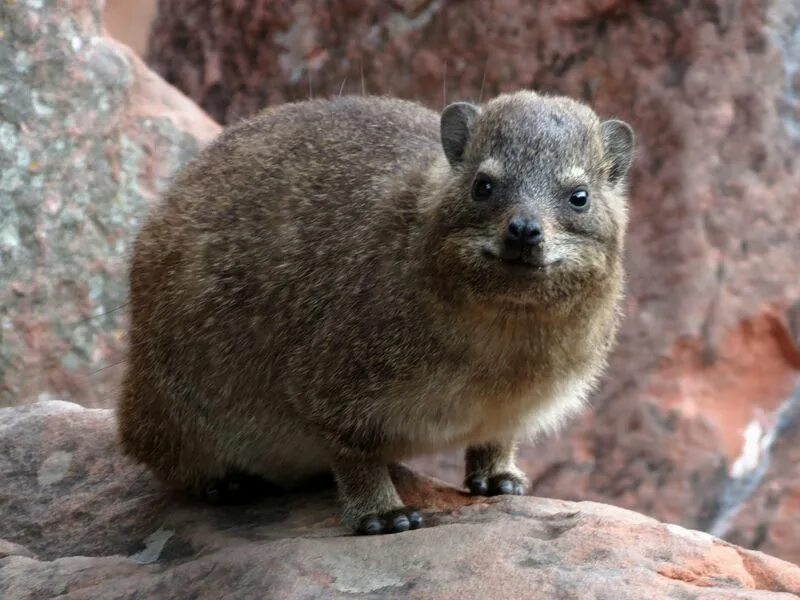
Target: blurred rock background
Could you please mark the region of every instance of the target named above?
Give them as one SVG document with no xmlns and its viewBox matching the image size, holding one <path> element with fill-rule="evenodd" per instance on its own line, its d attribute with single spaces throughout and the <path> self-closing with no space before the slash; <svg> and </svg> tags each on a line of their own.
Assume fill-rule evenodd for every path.
<svg viewBox="0 0 800 600">
<path fill-rule="evenodd" d="M 415 99 L 435 109 L 455 100 L 475 100 L 522 87 L 588 100 L 600 114 L 628 119 L 638 133 L 638 151 L 632 181 L 627 317 L 608 374 L 591 407 L 563 433 L 519 450 L 536 495 L 607 502 L 707 532 L 800 563 L 800 172 L 800 3 L 786 0 L 570 0 L 534 3 L 517 0 L 297 0 L 160 0 L 153 18 L 153 3 L 116 1 L 105 6 L 105 25 L 110 33 L 139 47 L 151 67 L 225 125 L 247 116 L 267 104 L 340 93 L 385 93 Z M 124 359 L 124 255 L 138 218 L 178 166 L 217 130 L 176 92 L 152 83 L 131 54 L 99 34 L 97 18 L 83 13 L 72 25 L 50 23 L 59 33 L 46 46 L 36 35 L 48 17 L 41 1 L 19 0 L 11 10 L 13 36 L 0 36 L 0 164 L 3 168 L 0 186 L 0 404 L 21 404 L 46 396 L 111 407 L 119 366 L 95 372 Z M 460 456 L 421 458 L 416 466 L 453 482 L 461 478 Z M 158 87 L 158 103 L 140 86 L 140 80 Z M 46 53 L 62 61 L 51 67 L 37 59 Z"/>
<path fill-rule="evenodd" d="M 157 10 L 157 0 L 106 0 L 102 14 L 103 24 L 106 30 L 112 37 L 128 46 L 141 57 L 146 52 L 151 26 Z"/>
</svg>

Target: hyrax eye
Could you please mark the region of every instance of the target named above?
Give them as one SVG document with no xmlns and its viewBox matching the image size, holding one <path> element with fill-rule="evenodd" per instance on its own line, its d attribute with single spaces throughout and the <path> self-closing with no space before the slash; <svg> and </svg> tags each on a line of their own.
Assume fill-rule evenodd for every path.
<svg viewBox="0 0 800 600">
<path fill-rule="evenodd" d="M 590 200 L 588 191 L 580 187 L 572 192 L 569 198 L 570 207 L 577 212 L 582 212 L 588 209 L 590 204 Z"/>
<path fill-rule="evenodd" d="M 485 201 L 491 197 L 494 191 L 494 182 L 486 175 L 482 174 L 478 174 L 475 179 L 473 184 L 472 193 L 473 199 L 477 201 Z"/>
</svg>

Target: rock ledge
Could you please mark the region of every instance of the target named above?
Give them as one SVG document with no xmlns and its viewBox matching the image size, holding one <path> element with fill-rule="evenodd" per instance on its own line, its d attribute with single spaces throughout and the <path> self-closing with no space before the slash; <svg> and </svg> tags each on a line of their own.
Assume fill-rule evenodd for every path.
<svg viewBox="0 0 800 600">
<path fill-rule="evenodd" d="M 427 527 L 415 532 L 371 538 L 351 536 L 339 523 L 333 490 L 277 497 L 255 506 L 219 509 L 196 504 L 164 492 L 145 470 L 120 456 L 115 440 L 113 411 L 60 402 L 44 402 L 22 407 L 0 409 L 0 506 L 0 597 L 12 599 L 49 598 L 217 598 L 350 598 L 354 597 L 477 598 L 498 595 L 510 598 L 795 598 L 800 592 L 800 568 L 761 553 L 745 550 L 706 534 L 663 523 L 630 511 L 590 502 L 578 503 L 530 497 L 471 498 L 456 489 L 399 467 L 394 475 L 405 501 L 426 505 Z"/>
</svg>

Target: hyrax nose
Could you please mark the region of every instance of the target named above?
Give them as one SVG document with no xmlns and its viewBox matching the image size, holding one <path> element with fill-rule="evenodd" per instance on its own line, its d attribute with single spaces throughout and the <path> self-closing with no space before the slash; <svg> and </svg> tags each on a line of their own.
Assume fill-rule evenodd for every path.
<svg viewBox="0 0 800 600">
<path fill-rule="evenodd" d="M 539 246 L 543 240 L 544 236 L 544 232 L 541 224 L 538 219 L 534 218 L 520 217 L 515 217 L 509 222 L 506 233 L 506 244 L 517 246 Z"/>
</svg>

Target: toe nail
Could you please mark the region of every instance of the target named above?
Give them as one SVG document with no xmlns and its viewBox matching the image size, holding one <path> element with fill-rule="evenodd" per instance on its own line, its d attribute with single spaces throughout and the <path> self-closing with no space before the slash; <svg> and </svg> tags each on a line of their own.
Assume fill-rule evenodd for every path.
<svg viewBox="0 0 800 600">
<path fill-rule="evenodd" d="M 363 528 L 364 533 L 368 535 L 372 535 L 380 533 L 383 529 L 380 520 L 376 518 L 368 519 Z"/>
<path fill-rule="evenodd" d="M 504 480 L 500 482 L 498 487 L 500 492 L 503 494 L 512 494 L 514 490 L 513 483 L 508 480 Z"/>
<path fill-rule="evenodd" d="M 410 525 L 410 529 L 416 529 L 420 527 L 422 523 L 422 516 L 417 512 L 415 511 L 408 514 L 408 518 Z"/>
<path fill-rule="evenodd" d="M 403 532 L 408 531 L 410 527 L 410 523 L 408 518 L 404 515 L 400 515 L 394 519 L 392 529 L 393 532 Z"/>
<path fill-rule="evenodd" d="M 488 489 L 487 481 L 484 479 L 476 478 L 470 480 L 468 484 L 469 489 L 472 493 L 477 494 L 485 495 Z"/>
</svg>

